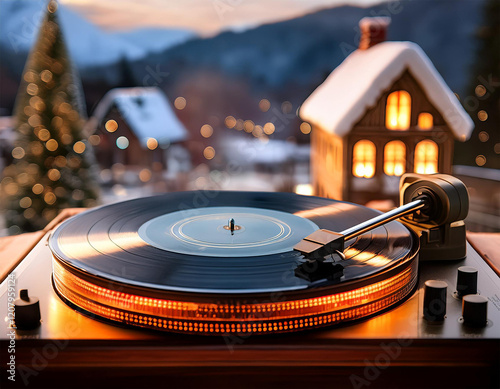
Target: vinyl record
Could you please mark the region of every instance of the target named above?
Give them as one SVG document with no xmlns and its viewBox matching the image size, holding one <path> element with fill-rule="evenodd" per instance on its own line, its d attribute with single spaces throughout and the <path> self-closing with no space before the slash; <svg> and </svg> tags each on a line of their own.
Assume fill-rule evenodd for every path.
<svg viewBox="0 0 500 389">
<path fill-rule="evenodd" d="M 133 200 L 97 208 L 75 216 L 57 229 L 50 240 L 50 249 L 60 261 L 87 274 L 122 283 L 151 289 L 198 293 L 228 293 L 232 294 L 303 290 L 329 281 L 312 283 L 294 276 L 294 270 L 301 255 L 292 249 L 295 244 L 318 228 L 341 231 L 377 215 L 377 211 L 354 204 L 315 197 L 281 193 L 235 192 L 183 192 Z M 387 268 L 408 257 L 414 248 L 414 240 L 410 232 L 399 222 L 391 222 L 346 243 L 346 260 L 341 262 L 345 269 L 341 282 L 362 278 Z M 229 226 L 232 218 L 236 229 L 231 232 Z"/>
</svg>

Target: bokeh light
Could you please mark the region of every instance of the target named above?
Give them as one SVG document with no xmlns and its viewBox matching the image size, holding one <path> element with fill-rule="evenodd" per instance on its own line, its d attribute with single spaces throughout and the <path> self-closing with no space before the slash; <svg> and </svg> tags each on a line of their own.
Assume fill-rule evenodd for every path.
<svg viewBox="0 0 500 389">
<path fill-rule="evenodd" d="M 73 149 L 76 153 L 81 154 L 85 151 L 86 145 L 81 141 L 79 141 L 74 144 Z"/>
<path fill-rule="evenodd" d="M 18 159 L 22 159 L 25 155 L 25 150 L 21 147 L 16 147 L 12 150 L 12 154 L 13 158 Z"/>
<path fill-rule="evenodd" d="M 58 147 L 58 142 L 54 139 L 50 139 L 46 142 L 45 147 L 50 151 L 56 151 Z"/>
<path fill-rule="evenodd" d="M 152 171 L 146 168 L 140 171 L 139 176 L 140 181 L 145 183 L 146 182 L 150 181 L 152 177 Z"/>
<path fill-rule="evenodd" d="M 225 119 L 225 126 L 230 129 L 235 127 L 236 123 L 236 119 L 232 116 L 227 116 Z"/>
<path fill-rule="evenodd" d="M 179 110 L 183 110 L 186 107 L 187 103 L 186 99 L 184 97 L 180 96 L 174 100 L 174 104 L 175 108 Z"/>
<path fill-rule="evenodd" d="M 310 124 L 306 122 L 302 122 L 300 126 L 300 131 L 304 134 L 310 134 L 310 133 L 312 129 Z"/>
<path fill-rule="evenodd" d="M 275 127 L 273 123 L 269 122 L 268 122 L 264 125 L 263 129 L 265 134 L 270 135 L 274 133 L 275 131 Z"/>
<path fill-rule="evenodd" d="M 486 121 L 488 119 L 488 115 L 486 111 L 484 110 L 480 110 L 477 115 L 479 120 L 482 121 Z"/>
<path fill-rule="evenodd" d="M 270 109 L 271 105 L 269 101 L 270 100 L 265 99 L 261 99 L 259 103 L 259 108 L 262 112 L 266 112 Z"/>
<path fill-rule="evenodd" d="M 481 131 L 478 135 L 479 140 L 482 142 L 487 142 L 489 139 L 489 134 L 485 131 Z"/>
<path fill-rule="evenodd" d="M 486 93 L 486 89 L 483 85 L 479 84 L 481 85 L 477 85 L 475 89 L 475 92 L 478 97 L 483 97 Z"/>
<path fill-rule="evenodd" d="M 123 150 L 127 149 L 129 145 L 129 141 L 127 137 L 123 136 L 117 137 L 116 144 L 118 148 Z"/>
<path fill-rule="evenodd" d="M 116 121 L 112 119 L 110 120 L 108 120 L 105 124 L 105 129 L 109 132 L 111 133 L 116 131 L 118 129 L 118 125 Z"/>
<path fill-rule="evenodd" d="M 155 150 L 158 146 L 158 141 L 154 138 L 148 138 L 147 143 L 147 148 L 150 150 Z"/>
<path fill-rule="evenodd" d="M 212 136 L 213 132 L 213 127 L 208 124 L 206 124 L 202 126 L 200 130 L 200 134 L 205 138 L 208 138 Z"/>
<path fill-rule="evenodd" d="M 203 154 L 206 159 L 209 160 L 213 159 L 215 156 L 215 149 L 211 146 L 209 146 L 204 149 Z"/>
<path fill-rule="evenodd" d="M 476 164 L 479 166 L 484 166 L 486 163 L 486 157 L 483 155 L 478 155 L 475 159 Z"/>
</svg>

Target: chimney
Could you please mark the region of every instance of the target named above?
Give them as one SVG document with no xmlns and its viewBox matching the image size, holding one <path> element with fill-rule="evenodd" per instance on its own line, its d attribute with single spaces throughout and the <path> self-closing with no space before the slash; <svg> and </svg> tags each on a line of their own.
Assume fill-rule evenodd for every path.
<svg viewBox="0 0 500 389">
<path fill-rule="evenodd" d="M 359 23 L 361 35 L 359 46 L 359 50 L 365 50 L 377 44 L 386 40 L 387 28 L 391 21 L 390 17 L 366 17 L 361 19 Z"/>
</svg>

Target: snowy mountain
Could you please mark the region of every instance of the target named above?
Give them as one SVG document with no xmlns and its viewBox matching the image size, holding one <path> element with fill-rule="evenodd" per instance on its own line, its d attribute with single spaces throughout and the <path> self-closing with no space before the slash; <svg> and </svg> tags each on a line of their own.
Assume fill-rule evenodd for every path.
<svg viewBox="0 0 500 389">
<path fill-rule="evenodd" d="M 189 31 L 178 29 L 146 28 L 143 28 L 130 31 L 110 33 L 109 35 L 134 45 L 138 48 L 142 48 L 147 53 L 159 52 L 180 44 L 196 37 L 195 33 Z"/>
<path fill-rule="evenodd" d="M 90 109 L 111 87 L 148 86 L 157 85 L 172 99 L 182 95 L 196 101 L 204 101 L 203 106 L 214 116 L 219 110 L 222 117 L 232 114 L 245 118 L 260 115 L 253 99 L 267 98 L 279 104 L 286 100 L 292 103 L 294 109 L 356 48 L 359 38 L 358 22 L 362 17 L 386 15 L 390 3 L 382 3 L 368 8 L 345 6 L 323 9 L 294 19 L 263 25 L 240 32 L 225 31 L 211 38 L 199 38 L 189 31 L 175 30 L 143 29 L 126 32 L 104 32 L 62 5 L 59 13 L 69 49 L 79 69 L 86 95 L 87 105 Z M 462 95 L 466 92 L 471 80 L 471 67 L 476 55 L 477 45 L 475 37 L 481 23 L 484 0 L 464 0 L 457 2 L 446 0 L 433 0 L 431 7 L 427 1 L 404 1 L 393 15 L 388 35 L 389 40 L 416 42 L 424 50 L 452 90 Z M 0 109 L 11 110 L 28 49 L 35 38 L 38 21 L 46 4 L 46 0 L 0 0 Z M 195 129 L 204 123 L 192 123 Z M 156 75 L 161 72 L 161 81 Z"/>
<path fill-rule="evenodd" d="M 181 30 L 155 29 L 143 29 L 126 32 L 105 32 L 70 9 L 59 3 L 58 14 L 73 61 L 80 69 L 91 66 L 92 67 L 115 63 L 123 58 L 130 60 L 137 60 L 151 53 L 167 49 L 195 37 L 193 32 Z M 3 53 L 12 54 L 16 56 L 25 56 L 32 46 L 37 36 L 38 29 L 45 12 L 46 0 L 0 0 L 0 44 Z"/>
<path fill-rule="evenodd" d="M 240 33 L 224 32 L 210 39 L 195 39 L 167 50 L 162 53 L 150 55 L 145 60 L 152 64 L 161 63 L 178 77 L 177 72 L 192 72 L 198 69 L 216 69 L 227 76 L 242 77 L 252 85 L 266 85 L 278 89 L 290 84 L 317 85 L 357 47 L 359 39 L 359 19 L 368 16 L 386 15 L 389 4 L 383 3 L 369 8 L 343 6 L 321 10 L 298 18 L 260 26 Z M 388 32 L 388 40 L 412 41 L 421 46 L 453 90 L 463 93 L 469 81 L 468 76 L 475 52 L 475 34 L 479 26 L 484 0 L 465 0 L 458 2 L 446 0 L 434 0 L 431 5 L 425 1 L 404 1 L 393 16 Z"/>
</svg>

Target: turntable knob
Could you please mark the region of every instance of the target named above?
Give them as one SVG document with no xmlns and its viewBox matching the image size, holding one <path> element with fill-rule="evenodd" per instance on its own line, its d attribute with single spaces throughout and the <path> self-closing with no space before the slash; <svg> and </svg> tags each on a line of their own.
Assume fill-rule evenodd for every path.
<svg viewBox="0 0 500 389">
<path fill-rule="evenodd" d="M 424 302 L 423 311 L 425 319 L 431 322 L 436 322 L 443 321 L 445 317 L 446 311 L 446 303 L 447 287 L 447 283 L 443 281 L 433 280 L 429 280 L 425 282 L 424 297 Z"/>
<path fill-rule="evenodd" d="M 477 294 L 477 281 L 478 271 L 474 267 L 468 266 L 462 266 L 458 268 L 457 281 L 456 289 L 458 298 L 461 297 L 472 294 Z"/>
<path fill-rule="evenodd" d="M 29 297 L 27 289 L 21 289 L 19 295 L 20 298 L 16 299 L 14 303 L 15 309 L 15 324 L 17 329 L 24 330 L 28 330 L 37 328 L 40 324 L 41 317 L 40 310 L 39 302 L 38 298 L 34 297 Z"/>
<path fill-rule="evenodd" d="M 486 326 L 487 322 L 487 308 L 488 300 L 486 297 L 479 295 L 467 295 L 463 297 L 462 304 L 462 313 L 464 324 L 475 327 L 482 327 Z"/>
</svg>

